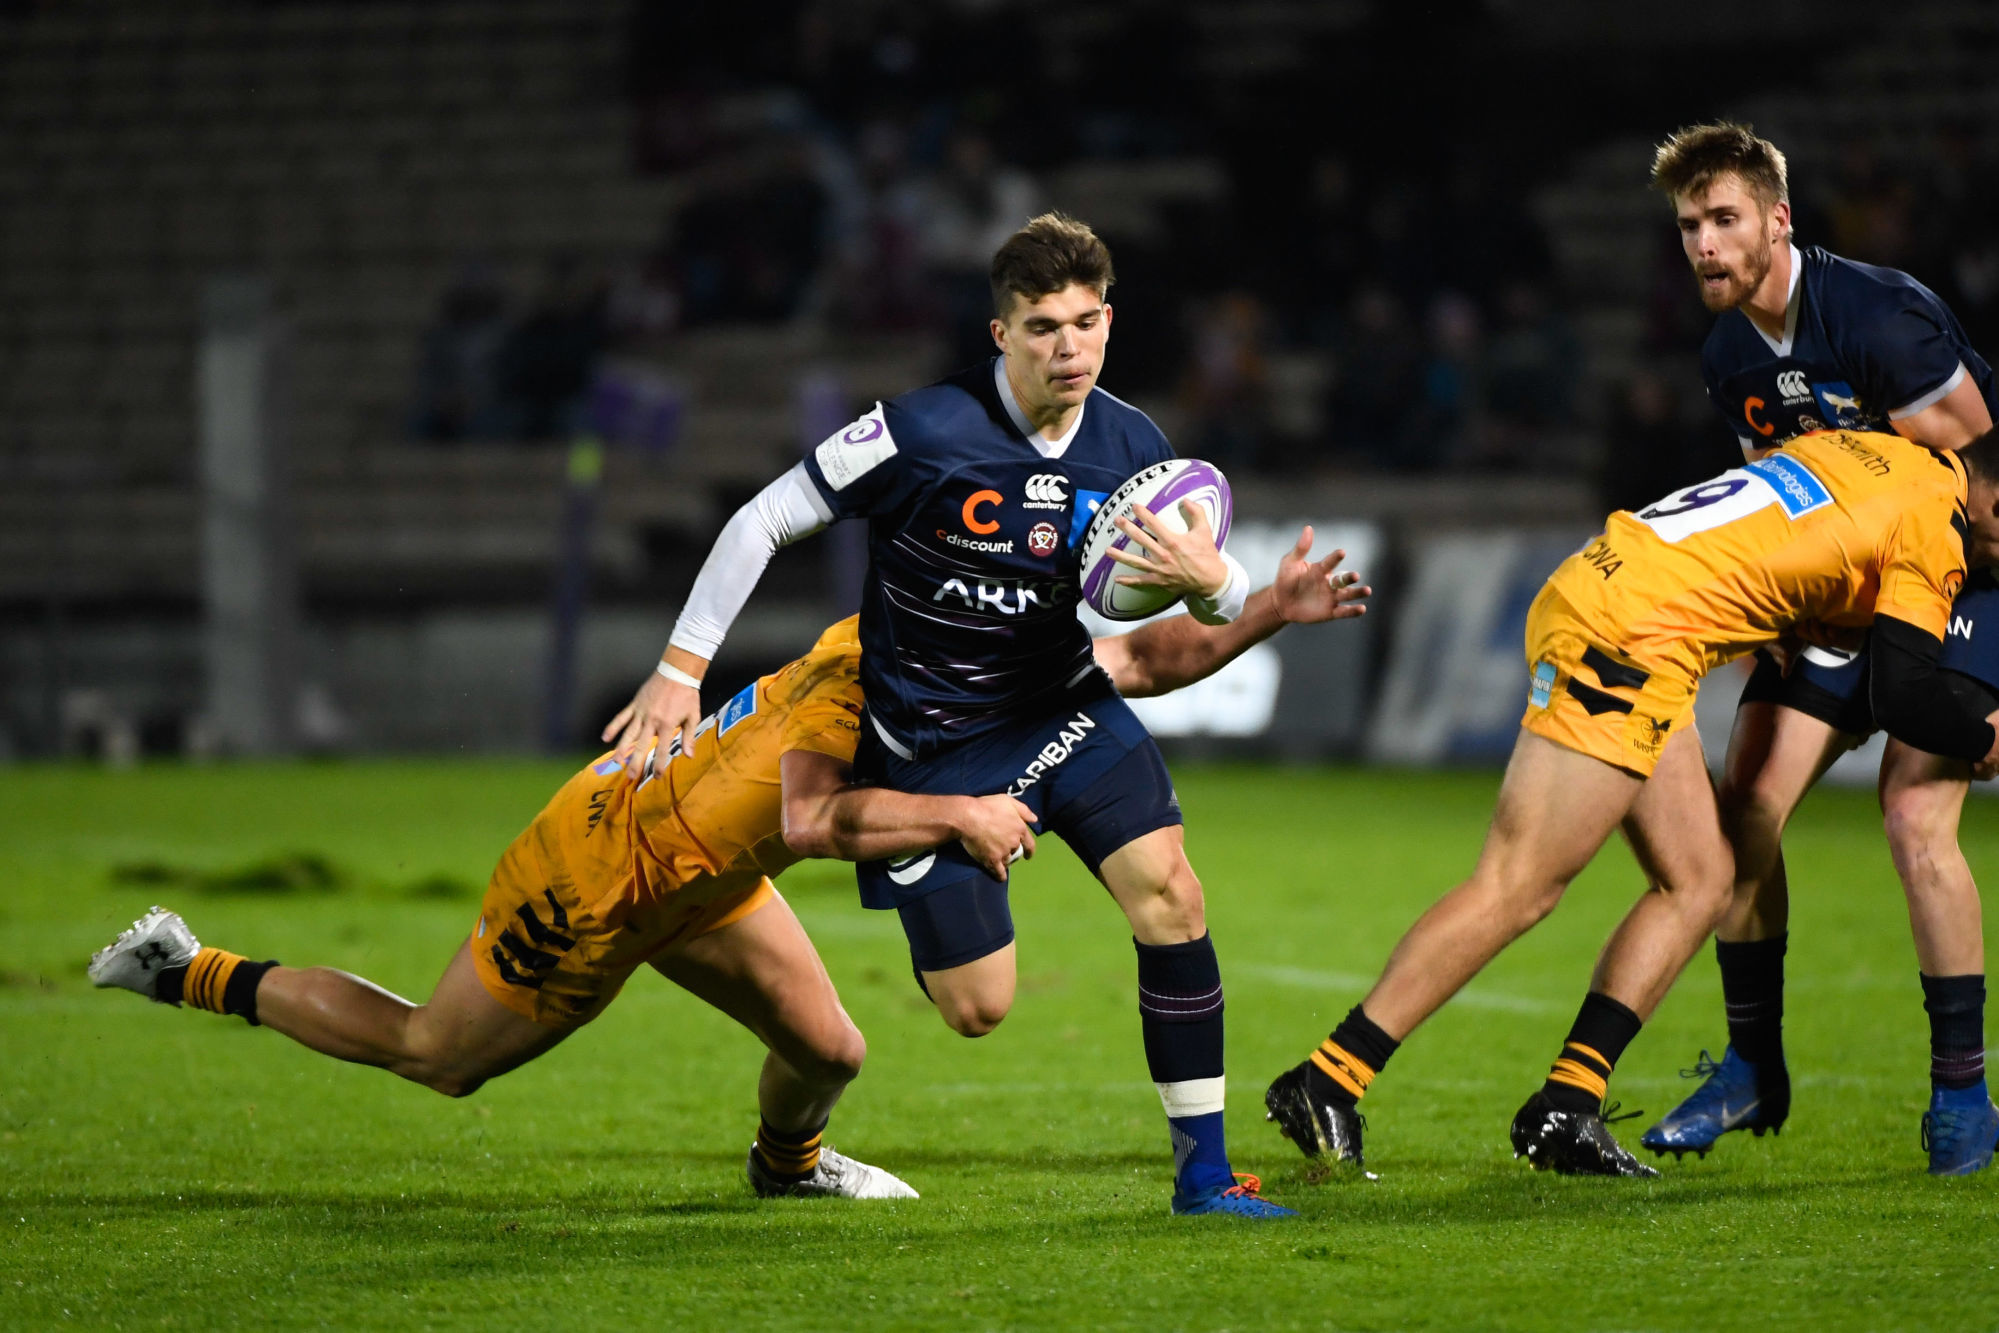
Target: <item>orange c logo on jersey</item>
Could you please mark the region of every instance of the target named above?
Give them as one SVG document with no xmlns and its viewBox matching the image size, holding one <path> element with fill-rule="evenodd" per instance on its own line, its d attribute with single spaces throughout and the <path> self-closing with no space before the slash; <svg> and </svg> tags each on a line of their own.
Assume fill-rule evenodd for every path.
<svg viewBox="0 0 1999 1333">
<path fill-rule="evenodd" d="M 1751 395 L 1744 402 L 1744 416 L 1749 425 L 1762 436 L 1769 437 L 1774 433 L 1774 424 L 1758 422 L 1754 414 L 1756 410 L 1765 407 L 1765 399 Z"/>
<path fill-rule="evenodd" d="M 973 533 L 988 534 L 998 530 L 1001 524 L 996 520 L 980 520 L 974 512 L 982 505 L 999 505 L 1004 499 L 999 492 L 988 489 L 976 492 L 967 499 L 962 510 L 962 517 L 965 527 Z"/>
</svg>

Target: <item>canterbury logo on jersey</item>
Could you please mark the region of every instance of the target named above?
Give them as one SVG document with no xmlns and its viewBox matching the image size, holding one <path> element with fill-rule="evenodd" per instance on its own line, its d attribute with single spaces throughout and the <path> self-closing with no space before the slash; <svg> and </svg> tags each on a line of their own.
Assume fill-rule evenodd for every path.
<svg viewBox="0 0 1999 1333">
<path fill-rule="evenodd" d="M 1065 507 L 1068 501 L 1066 489 L 1070 481 L 1066 476 L 1058 474 L 1036 474 L 1029 477 L 1024 488 L 1024 509 L 1060 509 Z"/>
<path fill-rule="evenodd" d="M 1776 378 L 1777 388 L 1787 405 L 1809 401 L 1811 396 L 1804 372 L 1797 370 L 1781 371 Z"/>
</svg>

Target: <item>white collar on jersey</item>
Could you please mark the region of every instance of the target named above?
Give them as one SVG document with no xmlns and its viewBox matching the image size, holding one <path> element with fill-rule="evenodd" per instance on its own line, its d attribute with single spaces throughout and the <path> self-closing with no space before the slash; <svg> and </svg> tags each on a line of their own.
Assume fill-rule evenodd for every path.
<svg viewBox="0 0 1999 1333">
<path fill-rule="evenodd" d="M 1781 341 L 1772 338 L 1745 313 L 1745 318 L 1776 356 L 1783 357 L 1791 355 L 1795 340 L 1801 304 L 1803 258 L 1794 242 L 1788 242 L 1791 266 L 1784 331 Z"/>
<path fill-rule="evenodd" d="M 1005 371 L 1005 359 L 1003 355 L 994 358 L 994 375 L 997 394 L 1015 428 L 1044 458 L 1055 459 L 1065 453 L 1080 427 L 1088 401 L 1087 396 L 1070 427 L 1061 437 L 1052 441 L 1043 438 L 1033 427 L 1015 397 Z"/>
</svg>

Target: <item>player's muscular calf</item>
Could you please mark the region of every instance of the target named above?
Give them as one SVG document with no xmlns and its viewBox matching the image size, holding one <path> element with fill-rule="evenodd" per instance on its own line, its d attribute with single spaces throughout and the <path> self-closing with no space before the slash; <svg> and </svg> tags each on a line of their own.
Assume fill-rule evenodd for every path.
<svg viewBox="0 0 1999 1333">
<path fill-rule="evenodd" d="M 257 993 L 259 1023 L 316 1051 L 347 1061 L 379 1067 L 450 1097 L 463 1097 L 477 1090 L 485 1081 L 518 1067 L 558 1044 L 568 1032 L 541 1026 L 498 1003 L 486 992 L 472 965 L 469 944 L 460 947 L 425 1005 L 415 1005 L 359 977 L 331 968 L 272 968 L 263 978 Z"/>
<path fill-rule="evenodd" d="M 1736 858 L 1732 899 L 1715 931 L 1720 939 L 1731 942 L 1774 938 L 1786 930 L 1788 919 L 1787 878 L 1781 852 L 1781 836 L 1793 812 L 1830 765 L 1858 740 L 1815 717 L 1775 703 L 1749 702 L 1739 707 L 1717 796 L 1723 828 Z"/>
<path fill-rule="evenodd" d="M 1981 905 L 1976 886 L 1958 841 L 1959 820 L 1973 769 L 1963 762 L 1926 753 L 1890 739 L 1880 775 L 1880 797 L 1886 834 L 1898 873 L 1905 890 L 1919 964 L 1926 976 L 1954 976 L 1984 972 Z"/>
</svg>

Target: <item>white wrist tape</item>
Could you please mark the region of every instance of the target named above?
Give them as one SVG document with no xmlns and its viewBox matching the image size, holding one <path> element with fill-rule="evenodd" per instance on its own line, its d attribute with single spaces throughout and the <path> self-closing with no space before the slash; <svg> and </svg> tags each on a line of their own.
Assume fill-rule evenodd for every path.
<svg viewBox="0 0 1999 1333">
<path fill-rule="evenodd" d="M 1230 623 L 1242 614 L 1249 594 L 1250 581 L 1247 572 L 1233 555 L 1223 552 L 1222 557 L 1228 569 L 1228 577 L 1223 587 L 1213 598 L 1187 597 L 1185 603 L 1190 613 L 1199 622 L 1211 625 Z"/>
<path fill-rule="evenodd" d="M 662 660 L 656 667 L 657 674 L 670 681 L 699 691 L 702 683 L 700 679 Z"/>
</svg>

